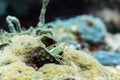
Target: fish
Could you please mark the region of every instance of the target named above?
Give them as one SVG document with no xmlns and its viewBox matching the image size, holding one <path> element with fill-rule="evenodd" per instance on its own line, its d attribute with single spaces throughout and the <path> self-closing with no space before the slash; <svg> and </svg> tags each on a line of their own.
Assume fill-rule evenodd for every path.
<svg viewBox="0 0 120 80">
<path fill-rule="evenodd" d="M 65 43 L 63 43 L 59 42 L 61 43 L 56 43 L 47 47 L 47 49 L 50 53 L 52 55 L 59 55 L 63 50 L 65 46 Z"/>
</svg>

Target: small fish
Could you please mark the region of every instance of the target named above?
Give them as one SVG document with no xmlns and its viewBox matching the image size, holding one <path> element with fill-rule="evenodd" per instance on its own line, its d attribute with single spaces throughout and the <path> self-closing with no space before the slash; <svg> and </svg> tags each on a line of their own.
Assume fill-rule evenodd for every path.
<svg viewBox="0 0 120 80">
<path fill-rule="evenodd" d="M 58 55 L 63 51 L 65 44 L 66 43 L 56 43 L 48 47 L 47 48 L 50 53 L 50 54 L 54 55 Z"/>
<path fill-rule="evenodd" d="M 40 67 L 47 63 L 53 63 L 60 64 L 60 59 L 59 61 L 57 56 L 57 58 L 50 53 L 46 48 L 40 47 L 35 49 L 31 52 L 30 57 L 30 61 L 27 63 L 31 63 L 29 62 L 33 63 L 28 65 L 34 67 L 34 63 L 38 69 Z"/>
<path fill-rule="evenodd" d="M 65 43 L 57 43 L 50 45 L 51 46 L 44 48 L 46 47 L 39 47 L 30 52 L 31 53 L 30 56 L 32 64 L 28 64 L 33 67 L 36 65 L 38 68 L 42 66 L 47 63 L 51 63 L 60 64 L 62 59 L 62 56 L 60 55 L 63 51 Z"/>
</svg>

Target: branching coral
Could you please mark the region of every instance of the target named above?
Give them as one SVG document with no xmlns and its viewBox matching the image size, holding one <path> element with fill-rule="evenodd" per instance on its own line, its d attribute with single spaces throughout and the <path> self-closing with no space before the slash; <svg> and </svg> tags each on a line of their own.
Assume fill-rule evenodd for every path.
<svg viewBox="0 0 120 80">
<path fill-rule="evenodd" d="M 17 32 L 21 32 L 22 30 L 21 31 L 21 26 L 19 21 L 16 17 L 12 16 L 7 16 L 6 20 L 8 24 L 10 31 L 15 33 L 16 32 L 15 27 L 16 25 L 17 31 Z M 14 24 L 15 24 L 15 25 L 14 26 Z"/>
<path fill-rule="evenodd" d="M 43 2 L 43 3 L 40 16 L 39 17 L 39 23 L 38 24 L 42 23 L 40 24 L 44 25 L 45 23 L 45 18 L 46 6 L 48 5 L 49 1 L 50 0 L 42 0 Z"/>
</svg>

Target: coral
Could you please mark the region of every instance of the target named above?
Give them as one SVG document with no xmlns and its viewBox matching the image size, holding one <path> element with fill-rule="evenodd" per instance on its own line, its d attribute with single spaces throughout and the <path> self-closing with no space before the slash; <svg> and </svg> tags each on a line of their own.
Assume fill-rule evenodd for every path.
<svg viewBox="0 0 120 80">
<path fill-rule="evenodd" d="M 110 50 L 115 51 L 119 51 L 120 53 L 120 42 L 119 44 L 120 38 L 120 34 L 117 34 L 113 35 L 109 33 L 107 33 L 105 37 L 105 41 L 107 45 L 110 49 Z"/>
<path fill-rule="evenodd" d="M 46 8 L 49 2 L 49 0 L 43 0 L 43 3 L 40 16 L 39 17 L 39 21 L 38 25 L 41 25 L 39 24 L 44 25 L 45 23 L 45 16 Z"/>
<path fill-rule="evenodd" d="M 116 69 L 120 71 L 120 65 L 118 65 L 117 64 Z"/>
<path fill-rule="evenodd" d="M 111 51 L 106 51 L 100 50 L 96 52 L 92 55 L 101 63 L 101 64 L 109 66 L 113 66 L 120 65 L 120 58 L 119 60 L 120 56 L 120 53 L 115 52 Z"/>
<path fill-rule="evenodd" d="M 72 29 L 65 27 L 57 25 L 60 27 L 54 28 L 53 32 L 55 37 L 58 42 L 65 42 L 67 46 L 68 45 L 69 45 L 73 48 L 77 49 L 81 49 L 80 43 L 79 45 L 78 43 L 75 36 L 71 30 Z M 60 34 L 61 32 L 61 36 Z"/>
<path fill-rule="evenodd" d="M 1 29 L 0 32 L 0 45 L 6 43 L 10 42 L 9 41 L 8 42 L 9 38 L 7 34 L 9 33 L 5 31 Z M 9 34 L 9 35 L 10 35 L 11 34 Z"/>
<path fill-rule="evenodd" d="M 59 54 L 61 54 L 64 48 L 64 43 L 58 43 L 53 39 L 46 36 L 41 36 L 37 37 L 39 36 L 25 35 L 18 35 L 20 34 L 13 36 L 10 38 L 9 37 L 10 42 L 9 45 L 4 48 L 4 51 L 9 52 L 16 56 L 21 60 L 24 62 L 29 63 L 27 64 L 34 67 L 37 66 L 39 68 L 40 67 L 46 63 L 59 63 L 58 61 L 60 57 L 59 58 Z"/>
<path fill-rule="evenodd" d="M 16 25 L 16 27 L 18 32 L 19 32 L 23 31 L 21 30 L 21 26 L 19 21 L 16 17 L 12 16 L 7 16 L 6 20 L 8 24 L 9 28 L 11 32 L 16 33 L 15 27 Z M 15 23 L 15 26 L 14 25 Z"/>
<path fill-rule="evenodd" d="M 67 43 L 68 40 L 75 40 L 75 37 L 72 32 L 69 28 L 64 27 L 60 26 L 62 27 L 58 27 L 52 32 L 56 33 L 54 34 L 57 40 L 61 42 L 64 41 Z M 62 33 L 61 35 L 60 37 L 60 33 Z M 59 26 L 59 25 L 58 24 L 58 26 Z"/>
<path fill-rule="evenodd" d="M 10 38 L 11 44 L 10 42 L 9 46 L 7 46 L 4 50 L 12 53 L 17 56 L 23 61 L 27 61 L 29 59 L 30 51 L 33 49 L 38 47 L 39 46 L 44 46 L 44 44 L 42 44 L 40 40 L 39 41 L 39 37 L 38 39 L 35 37 L 28 35 L 17 35 Z"/>
<path fill-rule="evenodd" d="M 58 63 L 58 60 L 57 62 L 56 58 L 58 59 L 59 54 L 61 53 L 63 49 L 63 45 L 61 44 L 58 45 L 56 41 L 56 40 L 53 39 L 53 37 L 52 32 L 48 30 L 44 30 L 39 27 L 41 26 L 39 26 L 36 28 L 35 29 L 31 27 L 29 30 L 23 31 L 21 28 L 19 21 L 16 17 L 12 16 L 8 16 L 6 19 L 8 23 L 8 25 L 11 31 L 11 35 L 10 33 L 7 34 L 12 36 L 6 36 L 9 42 L 8 44 L 9 44 L 8 46 L 4 48 L 4 51 L 10 52 L 21 59 L 22 61 L 27 63 L 30 66 L 35 67 L 37 66 L 38 68 L 45 64 L 46 63 L 53 62 Z M 36 56 L 34 56 L 34 59 L 31 55 L 31 53 L 33 53 L 32 55 L 36 54 Z M 46 54 L 48 57 L 48 59 L 45 58 Z M 2 46 L 6 45 L 4 44 L 0 45 Z M 13 24 L 14 22 L 15 24 L 15 25 Z M 56 56 L 57 54 L 58 56 Z M 16 29 L 18 30 L 15 30 Z"/>
<path fill-rule="evenodd" d="M 82 80 L 82 79 L 86 80 L 90 79 L 93 80 L 91 79 L 100 80 L 107 80 L 105 79 L 114 80 L 118 80 L 120 79 L 119 77 L 120 73 L 114 69 L 112 67 L 110 72 L 108 67 L 105 67 L 99 64 L 97 60 L 96 60 L 92 57 L 85 53 L 81 51 L 74 50 L 70 48 L 67 47 L 66 49 L 65 47 L 64 54 L 63 58 L 69 62 L 65 64 L 67 65 L 61 65 L 51 64 L 47 64 L 42 67 L 39 68 L 38 73 L 39 71 L 42 75 L 41 78 L 47 80 L 53 79 L 51 80 L 57 80 L 55 79 L 60 80 L 70 78 L 74 78 L 76 80 Z"/>
<path fill-rule="evenodd" d="M 10 64 L 21 60 L 17 59 L 19 58 L 17 57 L 11 53 L 9 52 L 0 52 L 0 57 L 1 55 L 0 60 L 0 68 L 2 66 L 6 66 Z"/>
<path fill-rule="evenodd" d="M 38 70 L 39 71 L 43 73 L 43 79 L 46 80 L 62 80 L 68 78 L 75 78 L 75 80 L 82 80 L 82 76 L 81 78 L 80 76 L 74 67 L 70 67 L 66 65 L 59 65 L 51 64 L 47 64 L 45 65 Z"/>
<path fill-rule="evenodd" d="M 79 28 L 81 35 L 82 38 L 87 41 L 96 43 L 101 42 L 102 42 L 103 38 L 104 37 L 106 32 L 105 25 L 101 19 L 97 17 L 95 17 L 88 15 L 83 15 L 83 17 L 82 15 L 80 19 L 79 22 L 80 20 L 79 24 Z"/>
<path fill-rule="evenodd" d="M 113 73 L 115 73 L 112 75 L 116 77 L 116 80 L 119 80 L 120 78 L 117 76 L 120 76 L 119 72 L 120 74 L 120 71 L 119 70 L 112 67 L 105 66 L 106 69 L 109 70 Z"/>
<path fill-rule="evenodd" d="M 38 78 L 35 70 L 31 67 L 26 66 L 24 63 L 20 62 L 15 62 L 11 64 L 4 67 L 4 68 L 1 72 L 0 79 L 3 80 L 38 80 Z"/>
<path fill-rule="evenodd" d="M 1 30 L 0 37 L 2 40 L 0 40 L 1 45 L 0 45 L 3 49 L 0 50 L 0 80 L 72 80 L 120 80 L 120 72 L 116 71 L 115 69 L 111 68 L 111 72 L 108 67 L 105 67 L 98 63 L 98 61 L 91 56 L 81 51 L 75 50 L 71 48 L 67 47 L 65 47 L 64 43 L 58 43 L 53 37 L 53 35 L 51 31 L 47 30 L 44 28 L 41 29 L 41 27 L 44 27 L 44 23 L 46 7 L 49 1 L 50 0 L 43 0 L 43 4 L 40 17 L 37 28 L 35 28 L 31 27 L 31 28 L 25 31 L 22 30 L 19 21 L 16 17 L 10 16 L 9 15 L 6 19 L 8 23 L 8 25 L 11 31 L 11 33 L 10 33 L 2 31 Z M 80 32 L 83 39 L 86 40 L 90 40 L 93 42 L 100 42 L 104 36 L 105 32 L 104 24 L 102 23 L 101 19 L 90 17 L 92 16 L 80 16 L 75 18 L 75 20 L 71 19 L 69 21 L 65 20 L 62 22 L 64 22 L 63 26 L 66 26 L 72 25 L 77 26 Z M 102 34 L 97 34 L 99 32 Z M 70 24 L 68 25 L 68 21 Z M 58 26 L 61 26 L 61 22 L 60 25 Z"/>
<path fill-rule="evenodd" d="M 74 21 L 76 21 L 73 17 L 72 19 L 62 20 L 58 20 L 45 24 L 44 28 L 45 27 L 46 28 L 51 27 L 53 31 L 55 39 L 59 42 L 64 42 L 68 45 L 69 45 L 74 48 L 80 48 L 80 44 L 79 46 L 76 40 L 76 37 L 73 33 L 73 31 L 77 30 L 72 28 L 76 28 L 76 25 L 74 24 L 78 23 Z"/>
<path fill-rule="evenodd" d="M 71 38 L 71 33 L 75 31 L 81 32 L 80 33 L 80 35 L 83 40 L 91 42 L 96 43 L 102 42 L 106 32 L 105 24 L 103 22 L 100 18 L 91 16 L 92 15 L 83 15 L 79 16 L 76 16 L 76 17 L 64 20 L 57 20 L 53 22 L 51 22 L 45 25 L 45 27 L 48 25 L 52 25 L 53 27 L 56 31 L 55 35 L 59 34 L 59 32 L 56 32 L 59 30 L 56 30 L 60 28 L 58 27 L 67 27 L 65 28 L 63 28 L 64 30 L 63 29 L 63 33 L 64 31 L 63 36 L 67 35 L 68 37 L 66 38 Z M 67 28 L 68 28 L 67 30 L 69 31 L 66 31 L 66 29 Z M 68 34 L 65 34 L 66 33 Z"/>
<path fill-rule="evenodd" d="M 103 66 L 98 63 L 98 61 L 91 56 L 81 51 L 74 50 L 70 48 L 66 48 L 64 51 L 64 56 L 63 56 L 65 60 L 70 61 L 71 61 L 79 68 L 78 72 L 79 71 L 80 74 L 81 72 L 81 76 L 85 79 L 83 80 L 108 80 L 106 79 L 113 80 L 119 80 L 120 78 L 120 77 L 115 75 L 117 73 L 119 76 L 120 74 L 119 72 L 113 72 L 107 69 Z"/>
</svg>

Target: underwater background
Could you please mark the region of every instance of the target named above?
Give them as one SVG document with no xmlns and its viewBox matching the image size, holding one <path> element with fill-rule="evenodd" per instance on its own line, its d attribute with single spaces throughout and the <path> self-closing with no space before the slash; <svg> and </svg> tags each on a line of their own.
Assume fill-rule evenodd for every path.
<svg viewBox="0 0 120 80">
<path fill-rule="evenodd" d="M 110 15 L 115 15 L 119 17 L 119 8 L 120 0 L 106 0 L 108 1 L 100 0 L 81 0 L 50 0 L 50 3 L 47 8 L 46 17 L 46 22 L 49 22 L 54 20 L 58 18 L 63 19 L 69 18 L 72 17 L 83 14 L 91 14 L 95 16 L 102 16 L 103 18 L 103 15 L 98 14 L 99 12 L 106 11 L 106 14 L 108 10 L 109 12 L 109 14 L 107 16 L 105 13 L 106 17 Z M 12 15 L 18 17 L 20 19 L 22 26 L 26 27 L 27 28 L 32 25 L 35 26 L 38 21 L 38 17 L 36 16 L 39 16 L 40 10 L 42 6 L 41 0 L 0 0 L 0 28 L 5 28 L 3 29 L 8 30 L 5 19 L 7 15 Z M 108 29 L 110 31 L 114 33 L 119 32 L 119 27 L 116 28 L 116 26 L 117 26 L 119 26 L 119 23 L 117 24 L 117 21 L 109 24 L 106 24 L 110 26 Z M 112 24 L 115 27 L 111 27 Z"/>
</svg>

